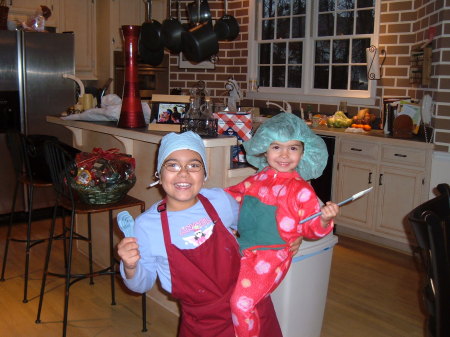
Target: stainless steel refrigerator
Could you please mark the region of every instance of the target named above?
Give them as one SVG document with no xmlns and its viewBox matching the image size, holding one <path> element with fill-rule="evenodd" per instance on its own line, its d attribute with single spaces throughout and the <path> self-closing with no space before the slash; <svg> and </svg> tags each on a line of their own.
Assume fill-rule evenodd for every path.
<svg viewBox="0 0 450 337">
<path fill-rule="evenodd" d="M 50 124 L 45 121 L 46 115 L 58 115 L 75 103 L 76 88 L 74 82 L 63 78 L 63 74 L 74 74 L 75 69 L 74 58 L 74 36 L 70 33 L 44 33 L 13 31 L 0 31 L 0 180 L 0 214 L 10 213 L 11 202 L 15 182 L 13 169 L 8 150 L 6 146 L 5 133 L 8 129 L 18 130 L 28 135 L 35 134 L 53 135 L 63 142 L 71 145 L 71 135 L 70 131 L 60 126 Z M 53 203 L 53 192 L 44 190 L 35 193 L 35 208 L 50 207 Z M 21 193 L 21 200 L 17 204 L 16 209 L 25 211 L 24 193 Z"/>
</svg>

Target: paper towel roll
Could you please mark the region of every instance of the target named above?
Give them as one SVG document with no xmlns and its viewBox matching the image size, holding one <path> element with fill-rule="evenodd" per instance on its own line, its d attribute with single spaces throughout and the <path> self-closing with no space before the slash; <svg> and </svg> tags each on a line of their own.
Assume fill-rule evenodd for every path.
<svg viewBox="0 0 450 337">
<path fill-rule="evenodd" d="M 366 48 L 367 71 L 367 75 L 369 80 L 376 80 L 380 79 L 380 72 L 379 57 L 379 53 L 378 48 L 374 47 L 376 46 L 371 46 L 370 48 Z"/>
</svg>

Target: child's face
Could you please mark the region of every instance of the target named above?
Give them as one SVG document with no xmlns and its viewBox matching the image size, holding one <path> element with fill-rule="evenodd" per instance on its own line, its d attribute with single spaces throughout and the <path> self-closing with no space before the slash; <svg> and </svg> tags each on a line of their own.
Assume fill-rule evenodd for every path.
<svg viewBox="0 0 450 337">
<path fill-rule="evenodd" d="M 265 154 L 268 164 L 273 168 L 280 172 L 291 172 L 295 170 L 299 163 L 302 157 L 303 153 L 303 146 L 302 142 L 296 140 L 292 140 L 287 142 L 275 142 L 271 143 L 268 149 Z"/>
<path fill-rule="evenodd" d="M 178 211 L 186 209 L 193 206 L 197 201 L 197 196 L 204 183 L 205 173 L 203 163 L 201 157 L 197 152 L 190 150 L 178 150 L 171 153 L 164 161 L 161 171 L 161 183 L 163 188 L 166 193 L 167 203 L 167 207 L 169 211 Z M 171 171 L 178 166 L 182 168 L 179 172 L 173 172 Z M 194 170 L 199 170 L 196 172 L 192 171 Z"/>
</svg>

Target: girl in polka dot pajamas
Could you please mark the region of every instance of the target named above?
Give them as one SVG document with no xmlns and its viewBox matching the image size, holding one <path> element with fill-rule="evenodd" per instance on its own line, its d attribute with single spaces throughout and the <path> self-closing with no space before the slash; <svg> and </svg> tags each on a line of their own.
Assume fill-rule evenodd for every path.
<svg viewBox="0 0 450 337">
<path fill-rule="evenodd" d="M 320 176 L 327 162 L 327 149 L 322 139 L 313 133 L 301 119 L 290 113 L 280 113 L 263 124 L 258 130 L 252 139 L 244 143 L 248 162 L 259 169 L 259 172 L 236 185 L 226 189 L 241 205 L 238 226 L 239 237 L 238 239 L 242 255 L 240 271 L 236 287 L 231 298 L 232 315 L 236 336 L 241 337 L 258 337 L 260 329 L 258 311 L 254 308 L 258 303 L 276 289 L 286 274 L 292 261 L 289 243 L 301 236 L 308 239 L 318 239 L 330 233 L 333 227 L 333 220 L 340 208 L 334 203 L 328 202 L 321 209 L 313 187 L 306 181 Z M 321 216 L 300 224 L 301 220 L 322 210 Z"/>
</svg>

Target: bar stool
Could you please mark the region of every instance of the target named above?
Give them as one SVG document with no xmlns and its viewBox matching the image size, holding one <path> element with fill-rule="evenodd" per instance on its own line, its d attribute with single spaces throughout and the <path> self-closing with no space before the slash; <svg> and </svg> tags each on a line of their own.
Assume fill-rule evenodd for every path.
<svg viewBox="0 0 450 337">
<path fill-rule="evenodd" d="M 26 243 L 25 250 L 25 270 L 24 289 L 23 302 L 28 303 L 27 295 L 29 274 L 30 252 L 31 248 L 36 245 L 45 241 L 48 238 L 34 239 L 31 238 L 31 232 L 34 188 L 48 188 L 52 186 L 51 182 L 35 178 L 30 163 L 30 156 L 36 156 L 36 149 L 26 136 L 18 132 L 8 132 L 6 135 L 7 146 L 11 156 L 16 177 L 16 181 L 8 227 L 4 252 L 1 276 L 0 281 L 5 281 L 5 274 L 10 241 Z M 12 237 L 12 233 L 13 221 L 18 191 L 20 186 L 25 186 L 27 189 L 27 195 L 28 217 L 26 239 L 21 239 Z"/>
<path fill-rule="evenodd" d="M 40 319 L 45 291 L 47 275 L 51 275 L 65 278 L 65 292 L 63 326 L 63 337 L 66 336 L 68 317 L 69 293 L 70 287 L 75 283 L 86 278 L 90 278 L 90 283 L 93 284 L 93 276 L 110 275 L 111 281 L 111 305 L 115 305 L 115 295 L 114 278 L 116 274 L 113 241 L 113 211 L 125 208 L 139 206 L 142 214 L 145 208 L 145 202 L 128 195 L 118 202 L 110 204 L 100 205 L 90 205 L 75 199 L 71 189 L 66 182 L 70 179 L 70 172 L 76 168 L 76 164 L 68 154 L 59 144 L 52 142 L 48 142 L 44 145 L 46 161 L 50 169 L 54 189 L 57 195 L 49 237 L 42 280 L 36 323 L 41 323 Z M 109 212 L 109 266 L 103 269 L 95 271 L 93 270 L 92 259 L 91 215 L 92 213 Z M 55 221 L 58 207 L 71 211 L 71 218 L 70 225 L 64 233 L 64 236 L 58 239 L 68 240 L 67 263 L 64 273 L 55 273 L 48 270 L 54 235 Z M 89 272 L 82 274 L 76 274 L 72 273 L 73 240 L 82 240 L 88 242 L 89 265 Z M 86 214 L 88 219 L 87 226 L 87 237 L 75 232 L 75 214 Z M 143 297 L 143 315 L 145 312 L 144 304 L 145 299 Z"/>
</svg>

